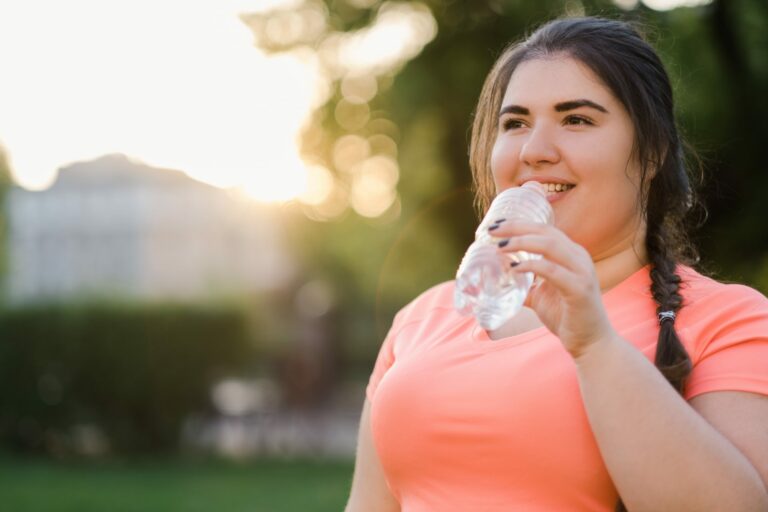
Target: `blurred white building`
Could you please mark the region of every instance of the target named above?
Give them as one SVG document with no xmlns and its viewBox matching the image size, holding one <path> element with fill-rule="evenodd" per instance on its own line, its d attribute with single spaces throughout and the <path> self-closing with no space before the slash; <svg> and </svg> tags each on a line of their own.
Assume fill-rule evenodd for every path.
<svg viewBox="0 0 768 512">
<path fill-rule="evenodd" d="M 280 243 L 278 221 L 273 212 L 249 199 L 193 180 L 181 172 L 148 167 L 120 155 L 111 155 L 61 169 L 56 182 L 47 190 L 34 192 L 15 187 L 9 192 L 7 208 L 9 222 L 8 249 L 7 296 L 12 303 L 100 296 L 153 299 L 205 300 L 209 298 L 240 295 L 278 287 L 291 277 L 294 267 Z"/>
</svg>

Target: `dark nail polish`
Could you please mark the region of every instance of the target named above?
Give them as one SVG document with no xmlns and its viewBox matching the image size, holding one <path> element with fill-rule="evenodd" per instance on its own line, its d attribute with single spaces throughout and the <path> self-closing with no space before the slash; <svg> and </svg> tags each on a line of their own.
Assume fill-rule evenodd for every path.
<svg viewBox="0 0 768 512">
<path fill-rule="evenodd" d="M 510 265 L 511 267 L 515 267 L 519 265 L 521 263 L 519 262 L 511 262 Z"/>
<path fill-rule="evenodd" d="M 493 225 L 488 228 L 488 231 L 492 231 L 499 228 L 500 226 L 497 224 Z"/>
<path fill-rule="evenodd" d="M 498 247 L 501 248 L 505 247 L 509 243 L 509 239 L 504 239 L 506 240 L 503 240 L 498 243 Z"/>
</svg>

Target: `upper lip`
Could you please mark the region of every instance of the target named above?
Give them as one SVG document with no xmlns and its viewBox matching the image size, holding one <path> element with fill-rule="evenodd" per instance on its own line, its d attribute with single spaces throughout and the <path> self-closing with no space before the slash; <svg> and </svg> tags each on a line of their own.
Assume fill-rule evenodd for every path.
<svg viewBox="0 0 768 512">
<path fill-rule="evenodd" d="M 574 185 L 573 183 L 558 177 L 538 176 L 520 180 L 517 186 L 521 186 L 527 182 L 531 181 L 535 181 L 544 184 L 552 183 L 555 184 Z"/>
</svg>

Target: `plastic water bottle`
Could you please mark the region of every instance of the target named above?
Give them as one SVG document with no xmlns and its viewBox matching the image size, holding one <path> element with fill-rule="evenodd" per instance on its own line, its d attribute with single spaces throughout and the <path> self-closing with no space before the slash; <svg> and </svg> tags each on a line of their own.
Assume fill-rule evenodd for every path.
<svg viewBox="0 0 768 512">
<path fill-rule="evenodd" d="M 515 262 L 542 258 L 538 255 L 521 251 L 512 253 L 500 251 L 497 244 L 503 238 L 496 238 L 487 230 L 497 219 L 511 220 L 515 219 L 549 224 L 553 223 L 553 211 L 546 197 L 545 187 L 537 182 L 530 181 L 519 187 L 508 188 L 497 195 L 475 233 L 475 241 L 471 244 L 462 260 L 457 272 L 454 299 L 455 308 L 463 315 L 473 314 L 484 329 L 494 330 L 501 326 L 520 311 L 534 279 L 533 272 L 515 272 L 513 266 Z"/>
</svg>

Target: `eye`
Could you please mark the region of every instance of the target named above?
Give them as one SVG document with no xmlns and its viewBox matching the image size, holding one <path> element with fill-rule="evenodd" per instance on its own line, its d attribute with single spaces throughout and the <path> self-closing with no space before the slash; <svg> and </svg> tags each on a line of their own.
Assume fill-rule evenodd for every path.
<svg viewBox="0 0 768 512">
<path fill-rule="evenodd" d="M 594 123 L 588 118 L 578 115 L 569 115 L 564 119 L 564 124 L 569 125 L 593 125 Z"/>
<path fill-rule="evenodd" d="M 512 129 L 521 128 L 525 125 L 524 124 L 523 120 L 514 118 L 507 118 L 501 124 L 504 131 Z"/>
</svg>

